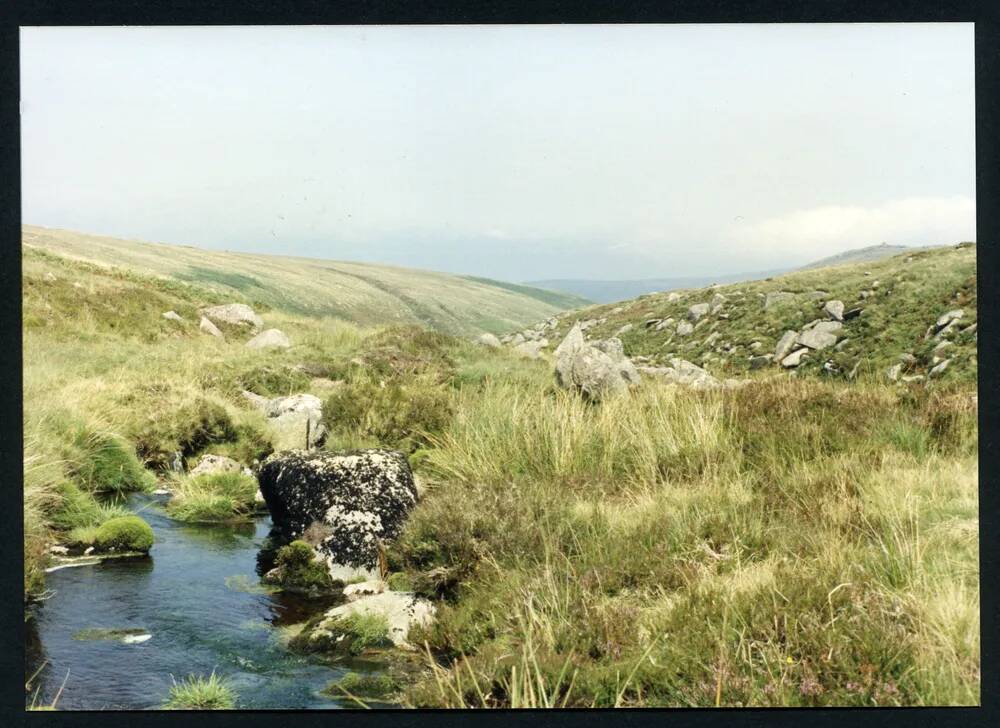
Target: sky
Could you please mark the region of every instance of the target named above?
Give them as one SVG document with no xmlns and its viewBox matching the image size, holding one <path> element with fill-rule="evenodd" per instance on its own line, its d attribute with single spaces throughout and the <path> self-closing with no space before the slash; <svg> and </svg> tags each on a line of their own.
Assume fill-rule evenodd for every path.
<svg viewBox="0 0 1000 728">
<path fill-rule="evenodd" d="M 754 25 L 24 28 L 21 33 L 22 187 L 24 223 L 218 249 L 385 263 L 519 281 L 552 278 L 622 279 L 724 274 L 789 267 L 852 248 L 876 244 L 942 244 L 975 239 L 974 49 L 972 24 L 846 24 L 838 25 Z"/>
</svg>

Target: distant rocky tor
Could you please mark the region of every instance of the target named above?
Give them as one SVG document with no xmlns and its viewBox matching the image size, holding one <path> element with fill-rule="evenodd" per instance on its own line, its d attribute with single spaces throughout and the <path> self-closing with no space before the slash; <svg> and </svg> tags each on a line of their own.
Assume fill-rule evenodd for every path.
<svg viewBox="0 0 1000 728">
<path fill-rule="evenodd" d="M 528 328 L 501 336 L 498 341 L 521 356 L 551 358 L 558 382 L 594 399 L 625 389 L 643 375 L 694 388 L 733 386 L 762 371 L 856 379 L 860 374 L 891 382 L 910 383 L 933 379 L 974 377 L 977 364 L 975 244 L 904 250 L 903 254 L 849 265 L 838 259 L 837 267 L 802 270 L 760 281 L 643 295 L 636 299 L 561 313 Z M 553 351 L 549 341 L 561 342 Z M 880 247 L 879 256 L 891 252 Z"/>
</svg>

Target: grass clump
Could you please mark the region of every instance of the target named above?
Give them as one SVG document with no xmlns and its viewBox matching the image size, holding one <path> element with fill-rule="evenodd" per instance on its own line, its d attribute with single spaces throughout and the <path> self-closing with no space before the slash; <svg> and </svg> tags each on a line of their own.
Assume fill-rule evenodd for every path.
<svg viewBox="0 0 1000 728">
<path fill-rule="evenodd" d="M 113 551 L 148 552 L 154 543 L 153 532 L 149 524 L 139 517 L 130 515 L 107 520 L 97 528 L 93 535 L 93 542 L 96 549 L 103 552 Z"/>
<path fill-rule="evenodd" d="M 169 700 L 165 704 L 163 708 L 173 710 L 229 710 L 235 708 L 236 696 L 234 692 L 228 685 L 224 678 L 217 676 L 214 671 L 207 677 L 191 675 L 178 682 L 174 681 L 171 687 Z"/>
<path fill-rule="evenodd" d="M 385 699 L 397 692 L 400 688 L 400 682 L 390 674 L 362 674 L 355 672 L 349 672 L 341 678 L 329 684 L 322 692 L 333 697 L 356 699 Z"/>
<path fill-rule="evenodd" d="M 246 518 L 253 512 L 257 487 L 256 479 L 238 472 L 204 474 L 194 477 L 180 479 L 175 487 L 173 496 L 167 505 L 168 513 L 175 519 L 188 522 L 224 522 Z"/>
<path fill-rule="evenodd" d="M 344 643 L 348 652 L 353 655 L 360 655 L 364 650 L 391 647 L 393 643 L 390 637 L 390 628 L 387 619 L 383 616 L 378 614 L 355 612 L 339 618 L 333 628 L 345 636 Z"/>
<path fill-rule="evenodd" d="M 452 415 L 452 401 L 449 393 L 443 386 L 425 378 L 418 378 L 405 383 L 396 379 L 380 383 L 363 376 L 341 385 L 326 399 L 323 409 L 324 424 L 336 435 L 358 438 L 362 441 L 412 452 L 427 444 L 430 437 L 444 429 Z"/>
<path fill-rule="evenodd" d="M 239 433 L 226 409 L 219 404 L 203 397 L 197 397 L 191 401 L 172 407 L 152 409 L 145 421 L 139 424 L 134 435 L 138 455 L 147 465 L 163 470 L 167 468 L 175 452 L 180 452 L 185 457 L 191 456 L 214 444 L 237 441 Z"/>
<path fill-rule="evenodd" d="M 67 459 L 69 475 L 85 490 L 91 492 L 117 492 L 146 491 L 155 486 L 155 476 L 142 466 L 131 447 L 119 437 L 80 426 L 73 435 L 70 446 L 74 452 Z"/>
</svg>

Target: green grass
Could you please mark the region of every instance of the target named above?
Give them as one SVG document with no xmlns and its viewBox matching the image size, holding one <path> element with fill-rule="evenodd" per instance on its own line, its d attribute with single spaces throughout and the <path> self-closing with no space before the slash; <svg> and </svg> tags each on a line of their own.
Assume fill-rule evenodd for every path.
<svg viewBox="0 0 1000 728">
<path fill-rule="evenodd" d="M 303 540 L 295 540 L 279 549 L 275 563 L 280 575 L 278 582 L 283 588 L 309 592 L 324 591 L 332 589 L 334 585 L 324 563 L 316 560 L 313 548 Z"/>
<path fill-rule="evenodd" d="M 558 392 L 526 393 L 498 385 L 470 394 L 431 454 L 428 471 L 437 479 L 392 550 L 390 564 L 415 576 L 443 569 L 451 575 L 435 625 L 422 635 L 430 648 L 431 674 L 406 688 L 407 703 L 423 706 L 756 706 L 977 704 L 979 699 L 978 580 L 975 407 L 962 389 L 914 399 L 889 387 L 795 380 L 757 383 L 735 391 L 689 393 L 649 383 L 628 395 L 595 407 Z"/>
<path fill-rule="evenodd" d="M 172 685 L 169 700 L 165 703 L 164 708 L 174 710 L 230 710 L 234 708 L 237 696 L 224 679 L 216 675 L 213 671 L 209 677 L 191 675 Z"/>
<path fill-rule="evenodd" d="M 191 466 L 205 451 L 230 455 L 247 464 L 271 448 L 266 422 L 239 394 L 245 388 L 270 397 L 306 390 L 324 398 L 328 447 L 387 446 L 408 450 L 427 490 L 388 554 L 392 585 L 436 599 L 437 620 L 409 637 L 426 648 L 424 672 L 399 686 L 404 704 L 435 707 L 974 705 L 980 702 L 977 406 L 975 340 L 971 332 L 954 338 L 955 361 L 940 381 L 902 386 L 886 382 L 882 371 L 904 351 L 912 351 L 925 371 L 931 351 L 922 334 L 940 311 L 962 307 L 964 327 L 975 322 L 975 248 L 924 251 L 905 258 L 813 271 L 724 288 L 729 319 L 709 319 L 684 350 L 640 324 L 646 317 L 679 316 L 711 291 L 683 291 L 679 302 L 658 295 L 578 313 L 580 318 L 608 316 L 592 334 L 608 335 L 628 320 L 638 325 L 622 337 L 630 354 L 718 357 L 708 368 L 720 376 L 743 376 L 752 338 L 767 352 L 783 331 L 819 317 L 809 291 L 823 289 L 849 306 L 877 278 L 883 293 L 865 300 L 866 314 L 848 324 L 841 370 L 861 360 L 858 377 L 827 376 L 813 360 L 792 377 L 765 369 L 742 389 L 691 392 L 648 380 L 622 396 L 591 404 L 555 386 L 550 362 L 524 360 L 439 333 L 392 325 L 379 329 L 272 309 L 264 315 L 297 343 L 290 351 L 250 352 L 237 340 L 218 341 L 159 319 L 169 307 L 186 316 L 224 289 L 106 270 L 25 249 L 25 593 L 42 593 L 46 544 L 52 540 L 92 542 L 101 526 L 122 512 L 99 503 L 94 491 L 146 487 L 129 465 L 105 467 L 100 443 L 113 442 L 111 462 L 125 463 L 131 447 L 150 470 L 178 450 Z M 171 513 L 223 521 L 251 506 L 250 486 L 181 479 Z M 356 653 L 389 643 L 385 622 L 352 617 L 336 627 L 346 640 L 324 646 Z M 713 325 L 739 350 L 725 357 L 701 344 Z M 793 299 L 764 310 L 757 293 L 792 290 Z M 123 315 L 100 304 L 120 296 Z M 577 313 L 559 324 L 564 334 Z M 234 275 L 265 275 L 235 268 Z"/>
<path fill-rule="evenodd" d="M 765 280 L 673 292 L 677 299 L 671 302 L 669 293 L 650 294 L 628 302 L 592 306 L 561 318 L 557 330 L 545 334 L 552 342 L 559 342 L 576 320 L 607 318 L 586 333 L 591 338 L 607 338 L 628 322 L 634 328 L 620 336 L 627 354 L 651 357 L 656 362 L 667 363 L 673 355 L 703 366 L 718 377 L 747 376 L 750 355 L 772 353 L 779 338 L 788 330 L 798 330 L 815 319 L 827 319 L 821 308 L 825 300 L 841 300 L 847 309 L 863 307 L 863 315 L 846 323 L 839 333 L 849 341 L 838 350 L 830 348 L 815 353 L 798 366 L 798 375 L 820 376 L 844 380 L 858 366 L 856 375 L 885 382 L 885 371 L 904 353 L 914 354 L 918 360 L 914 373 L 928 374 L 937 340 L 924 338 L 927 328 L 945 311 L 962 308 L 961 329 L 977 322 L 976 245 L 967 245 L 925 250 L 874 261 L 796 272 Z M 954 358 L 940 380 L 974 385 L 977 370 L 975 333 L 955 333 L 947 355 Z M 674 335 L 670 328 L 659 331 L 644 325 L 649 319 L 685 320 L 690 305 L 709 302 L 716 292 L 728 297 L 719 317 L 711 314 L 700 320 L 694 332 L 686 337 Z M 792 297 L 764 309 L 761 296 L 780 291 L 792 293 Z M 781 370 L 776 364 L 753 374 L 764 377 Z M 829 360 L 838 370 L 832 377 L 822 369 Z M 875 291 L 871 297 L 860 299 L 861 291 Z M 812 298 L 813 291 L 824 291 L 822 298 Z M 749 348 L 753 341 L 761 342 L 758 350 Z M 712 333 L 720 334 L 714 342 L 707 341 Z"/>
<path fill-rule="evenodd" d="M 175 519 L 188 522 L 226 522 L 248 517 L 253 512 L 255 495 L 258 487 L 255 478 L 237 472 L 207 474 L 175 480 L 172 498 L 167 502 L 167 511 Z"/>
</svg>

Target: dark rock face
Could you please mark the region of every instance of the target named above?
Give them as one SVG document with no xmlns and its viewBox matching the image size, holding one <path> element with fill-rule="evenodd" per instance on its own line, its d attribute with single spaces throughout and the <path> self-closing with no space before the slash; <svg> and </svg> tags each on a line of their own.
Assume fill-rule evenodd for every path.
<svg viewBox="0 0 1000 728">
<path fill-rule="evenodd" d="M 372 570 L 378 563 L 378 541 L 396 537 L 418 496 L 407 459 L 402 453 L 390 450 L 370 449 L 339 453 L 294 450 L 273 455 L 262 465 L 258 477 L 263 496 L 276 526 L 291 536 L 297 536 L 317 520 L 327 525 L 332 532 L 317 547 L 328 563 Z"/>
</svg>

